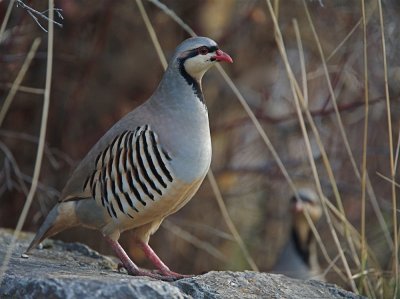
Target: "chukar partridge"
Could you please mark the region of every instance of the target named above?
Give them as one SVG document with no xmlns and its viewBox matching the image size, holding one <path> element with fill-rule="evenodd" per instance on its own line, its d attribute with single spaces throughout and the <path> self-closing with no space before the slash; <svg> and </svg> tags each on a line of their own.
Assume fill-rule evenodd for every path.
<svg viewBox="0 0 400 299">
<path fill-rule="evenodd" d="M 292 224 L 291 233 L 289 239 L 283 249 L 275 267 L 272 272 L 284 274 L 290 277 L 301 279 L 316 279 L 323 280 L 321 275 L 317 257 L 317 245 L 313 234 L 304 214 L 304 210 L 307 210 L 314 224 L 320 219 L 322 212 L 320 202 L 316 193 L 312 190 L 308 188 L 302 188 L 298 190 L 300 201 L 297 200 L 295 196 L 292 197 L 291 202 Z"/>
<path fill-rule="evenodd" d="M 233 62 L 230 56 L 222 51 L 214 41 L 205 37 L 194 37 L 186 40 L 177 47 L 161 80 L 153 95 L 143 104 L 129 113 L 115 124 L 93 147 L 77 167 L 63 189 L 60 199 L 48 215 L 27 250 L 28 252 L 46 238 L 71 227 L 80 226 L 100 230 L 130 275 L 148 276 L 161 279 L 175 279 L 183 276 L 170 270 L 159 258 L 148 244 L 149 238 L 159 227 L 164 218 L 182 208 L 192 197 L 198 189 L 209 169 L 211 158 L 211 144 L 208 115 L 202 91 L 201 80 L 206 71 L 220 61 Z M 156 273 L 138 268 L 131 260 L 118 242 L 121 232 L 131 229 L 135 240 L 150 261 L 160 270 Z"/>
</svg>

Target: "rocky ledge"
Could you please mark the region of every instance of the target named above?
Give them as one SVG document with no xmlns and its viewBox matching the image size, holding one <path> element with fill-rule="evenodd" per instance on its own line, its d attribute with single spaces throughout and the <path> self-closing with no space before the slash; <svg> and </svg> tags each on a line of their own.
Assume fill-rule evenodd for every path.
<svg viewBox="0 0 400 299">
<path fill-rule="evenodd" d="M 303 282 L 280 275 L 245 271 L 246 272 L 213 272 L 173 282 L 165 282 L 143 277 L 133 277 L 116 271 L 116 265 L 110 258 L 101 255 L 83 244 L 75 243 L 64 243 L 60 241 L 47 240 L 43 249 L 33 251 L 29 258 L 21 257 L 33 235 L 26 233 L 22 233 L 17 243 L 6 273 L 2 280 L 0 288 L 0 298 L 166 298 L 349 298 L 363 298 L 331 284 L 312 280 Z M 0 229 L 0 266 L 4 258 L 6 249 L 11 239 L 11 231 Z"/>
</svg>

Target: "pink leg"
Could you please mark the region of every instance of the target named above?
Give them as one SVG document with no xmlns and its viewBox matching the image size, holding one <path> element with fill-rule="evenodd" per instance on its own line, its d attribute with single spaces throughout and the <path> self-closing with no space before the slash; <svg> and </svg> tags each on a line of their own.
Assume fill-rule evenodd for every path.
<svg viewBox="0 0 400 299">
<path fill-rule="evenodd" d="M 185 275 L 174 272 L 169 269 L 162 261 L 148 244 L 142 241 L 138 240 L 138 242 L 141 246 L 143 251 L 146 256 L 153 264 L 156 268 L 160 270 L 161 274 L 165 276 L 166 277 L 170 277 L 176 279 L 188 277 L 192 277 L 194 275 Z"/>
<path fill-rule="evenodd" d="M 106 236 L 105 237 L 106 241 L 108 242 L 115 253 L 121 261 L 123 266 L 128 272 L 128 274 L 135 276 L 146 276 L 157 279 L 163 280 L 167 280 L 171 281 L 177 278 L 175 278 L 167 276 L 155 274 L 141 269 L 135 265 L 124 250 L 119 243 Z"/>
</svg>

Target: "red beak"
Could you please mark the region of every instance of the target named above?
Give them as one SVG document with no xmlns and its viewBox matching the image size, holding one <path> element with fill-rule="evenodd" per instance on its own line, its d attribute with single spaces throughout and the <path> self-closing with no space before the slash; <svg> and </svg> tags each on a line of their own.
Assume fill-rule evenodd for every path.
<svg viewBox="0 0 400 299">
<path fill-rule="evenodd" d="M 294 203 L 293 210 L 294 212 L 298 213 L 303 211 L 303 203 L 297 201 Z"/>
<path fill-rule="evenodd" d="M 233 61 L 231 57 L 226 53 L 219 49 L 216 51 L 216 55 L 213 57 L 216 61 L 220 62 L 218 61 L 224 61 L 229 63 L 233 63 Z"/>
</svg>

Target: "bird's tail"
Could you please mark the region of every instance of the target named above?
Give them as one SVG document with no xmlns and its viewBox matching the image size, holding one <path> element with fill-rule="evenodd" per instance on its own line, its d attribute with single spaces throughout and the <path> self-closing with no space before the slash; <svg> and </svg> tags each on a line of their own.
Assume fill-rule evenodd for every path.
<svg viewBox="0 0 400 299">
<path fill-rule="evenodd" d="M 49 213 L 37 232 L 34 238 L 25 252 L 27 253 L 45 239 L 54 235 L 68 228 L 78 225 L 77 219 L 76 217 L 74 203 L 72 202 L 64 202 L 55 205 Z"/>
</svg>

